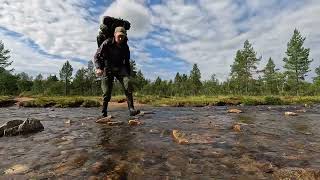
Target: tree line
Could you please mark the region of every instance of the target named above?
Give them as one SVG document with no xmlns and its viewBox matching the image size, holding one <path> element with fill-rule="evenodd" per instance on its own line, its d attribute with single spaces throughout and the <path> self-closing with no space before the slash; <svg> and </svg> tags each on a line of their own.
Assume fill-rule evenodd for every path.
<svg viewBox="0 0 320 180">
<path fill-rule="evenodd" d="M 272 57 L 268 58 L 268 62 L 263 69 L 258 69 L 258 64 L 263 58 L 258 56 L 251 43 L 247 39 L 244 43 L 243 48 L 236 52 L 229 76 L 225 81 L 219 81 L 213 72 L 209 80 L 201 81 L 201 73 L 197 64 L 194 64 L 189 74 L 176 73 L 174 79 L 164 80 L 158 77 L 153 81 L 145 78 L 141 70 L 137 70 L 135 62 L 131 60 L 132 77 L 136 94 L 146 95 L 169 96 L 226 95 L 320 95 L 320 66 L 315 69 L 316 76 L 312 78 L 312 82 L 306 81 L 306 77 L 310 69 L 310 65 L 313 60 L 309 58 L 310 49 L 303 46 L 305 39 L 296 28 L 293 34 L 287 45 L 287 49 L 283 58 L 284 66 L 282 71 L 277 68 Z M 64 63 L 59 72 L 59 78 L 55 75 L 50 75 L 45 78 L 40 74 L 33 78 L 26 73 L 13 74 L 14 70 L 8 68 L 13 64 L 10 60 L 9 50 L 5 49 L 4 44 L 0 40 L 0 95 L 68 95 L 99 96 L 102 94 L 99 81 L 97 80 L 93 63 L 89 61 L 86 67 L 79 69 L 74 74 L 72 65 L 67 61 Z M 120 85 L 116 80 L 113 95 L 123 94 Z"/>
</svg>

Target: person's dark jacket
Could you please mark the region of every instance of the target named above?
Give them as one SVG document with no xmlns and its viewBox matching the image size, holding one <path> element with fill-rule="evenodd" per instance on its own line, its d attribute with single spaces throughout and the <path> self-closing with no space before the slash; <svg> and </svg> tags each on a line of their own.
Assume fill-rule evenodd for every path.
<svg viewBox="0 0 320 180">
<path fill-rule="evenodd" d="M 123 42 L 120 47 L 117 46 L 115 41 L 114 38 L 110 38 L 106 40 L 105 40 L 97 50 L 94 57 L 94 63 L 96 68 L 98 69 L 105 70 L 103 69 L 110 70 L 114 68 L 118 68 L 120 69 L 122 68 L 126 68 L 128 75 L 130 75 L 130 51 L 128 46 L 126 42 Z"/>
</svg>

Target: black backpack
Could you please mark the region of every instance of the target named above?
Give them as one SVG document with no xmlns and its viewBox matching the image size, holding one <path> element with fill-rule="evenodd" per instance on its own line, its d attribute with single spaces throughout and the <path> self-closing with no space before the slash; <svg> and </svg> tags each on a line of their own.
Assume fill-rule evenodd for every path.
<svg viewBox="0 0 320 180">
<path fill-rule="evenodd" d="M 97 43 L 99 48 L 100 46 L 106 39 L 111 38 L 114 36 L 114 31 L 116 27 L 121 26 L 125 28 L 127 30 L 129 30 L 131 25 L 129 21 L 118 18 L 116 18 L 109 16 L 104 16 L 102 20 L 102 25 L 101 23 L 99 33 L 97 37 Z"/>
</svg>

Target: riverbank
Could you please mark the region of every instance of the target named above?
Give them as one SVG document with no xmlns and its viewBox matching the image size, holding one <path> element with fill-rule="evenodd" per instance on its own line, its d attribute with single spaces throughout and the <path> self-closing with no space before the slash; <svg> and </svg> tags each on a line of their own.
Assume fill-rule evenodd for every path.
<svg viewBox="0 0 320 180">
<path fill-rule="evenodd" d="M 170 97 L 148 96 L 135 96 L 135 100 L 137 104 L 144 105 L 160 106 L 181 107 L 193 107 L 216 106 L 223 106 L 252 105 L 254 106 L 259 105 L 303 105 L 320 104 L 320 96 L 250 96 L 199 96 L 177 97 Z M 2 96 L 0 99 L 0 107 L 5 107 L 12 106 L 16 105 L 22 107 L 57 107 L 61 108 L 74 107 L 97 107 L 101 106 L 102 102 L 102 98 L 100 97 L 69 96 L 67 97 L 62 96 L 50 97 L 37 96 L 31 97 L 16 97 Z M 116 106 L 121 105 L 126 106 L 126 100 L 125 96 L 113 96 L 110 103 Z"/>
</svg>

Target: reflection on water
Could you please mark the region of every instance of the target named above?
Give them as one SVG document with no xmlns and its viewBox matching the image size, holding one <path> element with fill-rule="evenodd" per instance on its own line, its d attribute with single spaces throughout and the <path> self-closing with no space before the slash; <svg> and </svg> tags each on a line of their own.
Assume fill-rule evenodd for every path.
<svg viewBox="0 0 320 180">
<path fill-rule="evenodd" d="M 153 110 L 156 114 L 146 114 L 138 118 L 145 123 L 141 126 L 131 127 L 124 125 L 111 127 L 93 122 L 100 110 L 96 108 L 53 109 L 5 108 L 0 109 L 0 124 L 12 119 L 25 119 L 29 117 L 40 119 L 45 127 L 43 132 L 26 136 L 6 137 L 0 138 L 0 176 L 7 177 L 17 174 L 23 177 L 44 179 L 48 178 L 79 179 L 87 178 L 132 179 L 248 179 L 273 179 L 286 168 L 297 168 L 320 169 L 320 141 L 319 120 L 320 115 L 317 106 L 296 117 L 284 117 L 284 112 L 295 108 L 280 106 L 271 108 L 262 107 L 241 107 L 243 114 L 228 114 L 225 107 L 181 108 L 147 108 L 143 110 Z M 173 141 L 171 133 L 174 128 L 180 130 L 193 140 L 191 144 L 185 145 L 180 145 Z M 115 116 L 115 120 L 128 122 L 127 111 L 123 109 L 116 109 L 112 112 Z M 241 131 L 237 132 L 232 129 L 233 124 L 241 124 Z"/>
</svg>

